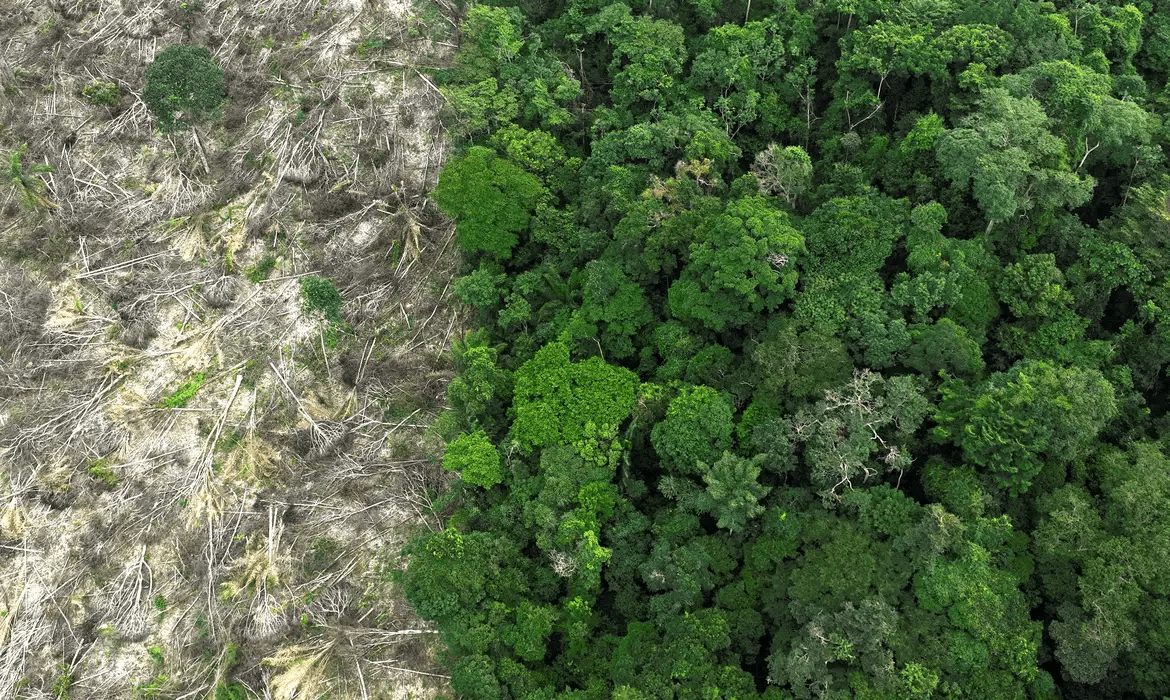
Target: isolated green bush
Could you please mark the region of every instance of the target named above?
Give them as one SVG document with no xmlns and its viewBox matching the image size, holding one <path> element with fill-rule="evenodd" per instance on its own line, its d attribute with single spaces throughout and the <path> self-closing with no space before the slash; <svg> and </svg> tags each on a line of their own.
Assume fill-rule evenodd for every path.
<svg viewBox="0 0 1170 700">
<path fill-rule="evenodd" d="M 268 255 L 246 271 L 246 276 L 254 283 L 259 283 L 267 278 L 271 270 L 275 268 L 277 260 L 274 256 Z"/>
<path fill-rule="evenodd" d="M 91 462 L 88 469 L 88 473 L 91 478 L 109 488 L 117 487 L 118 481 L 117 475 L 108 467 L 109 461 L 108 457 Z"/>
<path fill-rule="evenodd" d="M 70 689 L 74 680 L 68 667 L 62 664 L 58 667 L 61 672 L 59 676 L 55 679 L 51 687 L 51 691 L 54 697 L 59 700 L 70 697 Z"/>
<path fill-rule="evenodd" d="M 341 322 L 340 310 L 343 300 L 339 292 L 329 279 L 316 276 L 308 276 L 300 279 L 301 294 L 304 312 L 320 311 L 327 319 L 337 322 Z"/>
<path fill-rule="evenodd" d="M 190 45 L 172 45 L 163 50 L 146 69 L 146 85 L 141 96 L 157 121 L 160 131 L 170 133 L 183 130 L 208 119 L 218 118 L 225 100 L 224 74 L 206 47 Z"/>
<path fill-rule="evenodd" d="M 82 90 L 83 97 L 92 104 L 96 106 L 113 106 L 118 104 L 121 99 L 121 91 L 115 83 L 106 81 L 96 80 L 85 86 Z"/>
<path fill-rule="evenodd" d="M 27 172 L 22 162 L 22 157 L 28 148 L 28 144 L 24 143 L 12 153 L 9 159 L 9 169 L 8 178 L 15 188 L 20 198 L 20 205 L 27 210 L 33 211 L 42 208 L 55 208 L 58 206 L 45 197 L 46 189 L 44 181 L 34 175 L 42 173 L 53 173 L 57 170 L 48 164 L 41 164 L 28 167 Z"/>
</svg>

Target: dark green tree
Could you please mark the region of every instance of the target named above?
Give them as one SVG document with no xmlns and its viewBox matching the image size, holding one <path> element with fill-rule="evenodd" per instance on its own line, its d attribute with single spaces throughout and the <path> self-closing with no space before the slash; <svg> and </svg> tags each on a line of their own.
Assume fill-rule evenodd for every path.
<svg viewBox="0 0 1170 700">
<path fill-rule="evenodd" d="M 690 263 L 668 292 L 668 304 L 672 314 L 681 319 L 697 321 L 717 332 L 727 326 L 743 326 L 774 308 L 791 296 L 797 281 L 795 258 L 803 251 L 803 239 L 797 231 L 787 224 L 784 214 L 768 206 L 764 199 L 756 197 L 730 201 L 724 214 L 709 221 L 699 242 L 691 244 Z"/>
<path fill-rule="evenodd" d="M 454 343 L 452 349 L 459 375 L 447 387 L 447 398 L 453 410 L 445 414 L 452 416 L 447 420 L 455 428 L 444 432 L 451 440 L 460 432 L 474 432 L 481 429 L 497 439 L 506 431 L 505 411 L 511 399 L 513 387 L 512 374 L 500 366 L 500 349 L 488 345 L 486 334 L 478 333 L 470 336 L 464 341 Z M 440 426 L 445 424 L 441 419 Z"/>
<path fill-rule="evenodd" d="M 1050 120 L 1042 104 L 1031 97 L 1016 98 L 1002 88 L 992 88 L 982 92 L 979 111 L 964 119 L 960 127 L 943 133 L 937 140 L 938 159 L 948 179 L 960 187 L 971 186 L 974 197 L 985 212 L 988 232 L 993 225 L 1034 209 L 1040 214 L 1058 207 L 1076 207 L 1088 201 L 1094 185 L 1093 180 L 1074 173 L 1065 144 L 1049 130 Z"/>
<path fill-rule="evenodd" d="M 1158 444 L 1144 442 L 1131 445 L 1126 451 L 1114 449 L 1104 452 L 1091 468 L 1104 492 L 1103 499 L 1096 499 L 1080 485 L 1070 483 L 1040 501 L 1043 519 L 1036 530 L 1034 547 L 1042 568 L 1046 601 L 1057 611 L 1049 629 L 1057 644 L 1056 653 L 1066 674 L 1079 683 L 1095 683 L 1118 672 L 1141 694 L 1153 697 L 1164 691 L 1170 681 L 1165 665 L 1170 649 L 1163 641 L 1148 644 L 1161 634 L 1153 631 L 1164 625 L 1164 617 L 1155 626 L 1147 615 L 1161 611 L 1160 604 L 1170 587 L 1170 537 L 1165 510 L 1170 493 L 1170 462 Z M 1154 664 L 1138 672 L 1136 664 Z"/>
<path fill-rule="evenodd" d="M 193 45 L 170 45 L 160 52 L 145 70 L 146 84 L 142 92 L 142 100 L 151 111 L 161 132 L 170 133 L 193 127 L 207 120 L 220 117 L 222 105 L 227 101 L 224 84 L 224 73 L 206 47 Z"/>
<path fill-rule="evenodd" d="M 748 521 L 763 513 L 765 508 L 758 502 L 772 490 L 757 481 L 761 471 L 760 465 L 766 458 L 763 454 L 751 460 L 738 457 L 729 452 L 725 452 L 717 462 L 709 466 L 700 462 L 699 466 L 704 472 L 702 476 L 706 489 L 699 499 L 699 505 L 717 518 L 717 526 L 732 533 L 745 531 Z"/>
</svg>

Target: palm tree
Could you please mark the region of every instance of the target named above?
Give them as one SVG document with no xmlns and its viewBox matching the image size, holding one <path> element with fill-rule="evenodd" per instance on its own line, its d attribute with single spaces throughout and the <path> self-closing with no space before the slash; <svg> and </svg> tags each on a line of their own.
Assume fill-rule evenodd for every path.
<svg viewBox="0 0 1170 700">
<path fill-rule="evenodd" d="M 31 166 L 26 173 L 21 161 L 21 157 L 28 148 L 27 142 L 11 154 L 9 178 L 18 191 L 22 206 L 28 210 L 36 210 L 40 208 L 57 208 L 56 204 L 48 200 L 45 195 L 47 189 L 43 179 L 37 176 L 38 174 L 56 172 L 55 168 L 47 164 Z"/>
</svg>

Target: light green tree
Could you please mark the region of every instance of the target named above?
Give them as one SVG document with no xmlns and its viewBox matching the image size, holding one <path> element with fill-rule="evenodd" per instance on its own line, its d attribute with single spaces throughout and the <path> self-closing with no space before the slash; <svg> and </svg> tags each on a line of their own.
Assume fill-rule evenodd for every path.
<svg viewBox="0 0 1170 700">
<path fill-rule="evenodd" d="M 701 463 L 712 464 L 731 447 L 731 437 L 733 426 L 731 407 L 727 400 L 714 389 L 706 386 L 686 387 L 670 402 L 665 420 L 654 426 L 651 436 L 652 444 L 664 467 L 671 473 L 686 475 L 698 475 L 707 469 Z"/>
<path fill-rule="evenodd" d="M 485 252 L 499 259 L 510 258 L 522 232 L 526 230 L 532 218 L 532 212 L 546 195 L 546 191 L 537 178 L 506 159 L 498 157 L 491 149 L 473 145 L 464 156 L 452 159 L 443 170 L 434 193 L 435 199 L 444 212 L 456 219 L 458 240 L 461 248 L 468 253 Z"/>
<path fill-rule="evenodd" d="M 457 471 L 464 482 L 488 489 L 500 482 L 503 477 L 499 453 L 483 430 L 474 433 L 462 435 L 447 445 L 443 461 L 444 468 L 451 471 Z"/>
<path fill-rule="evenodd" d="M 1049 117 L 1039 102 L 1031 97 L 1016 98 L 1000 87 L 983 91 L 978 111 L 964 119 L 960 127 L 945 132 L 937 137 L 937 155 L 945 176 L 958 186 L 971 185 L 974 197 L 986 214 L 988 231 L 997 223 L 1034 209 L 1043 212 L 1058 207 L 1076 207 L 1088 201 L 1094 185 L 1093 179 L 1073 173 L 1065 144 L 1049 130 Z"/>
<path fill-rule="evenodd" d="M 609 429 L 616 429 L 627 417 L 634 406 L 637 378 L 630 370 L 606 364 L 600 357 L 591 357 L 579 363 L 571 362 L 568 347 L 556 341 L 540 349 L 533 358 L 515 372 L 513 436 L 524 449 L 574 443 Z"/>
</svg>

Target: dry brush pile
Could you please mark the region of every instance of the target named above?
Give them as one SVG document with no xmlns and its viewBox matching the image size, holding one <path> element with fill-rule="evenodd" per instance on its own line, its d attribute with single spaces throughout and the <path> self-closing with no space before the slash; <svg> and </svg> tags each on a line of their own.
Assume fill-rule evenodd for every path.
<svg viewBox="0 0 1170 700">
<path fill-rule="evenodd" d="M 453 374 L 446 348 L 463 327 L 447 284 L 456 263 L 451 227 L 427 198 L 443 159 L 442 99 L 425 74 L 447 58 L 455 16 L 446 5 L 395 6 L 359 0 L 120 0 L 0 0 L 0 148 L 10 183 L 0 189 L 0 698 L 223 698 L 405 697 L 443 687 L 434 637 L 395 596 L 389 579 L 399 544 L 412 528 L 435 527 L 431 498 L 446 482 L 437 459 L 442 446 L 427 428 L 442 410 L 445 386 Z M 164 47 L 178 43 L 206 45 L 225 72 L 228 97 L 221 119 L 167 137 L 157 131 L 142 97 L 145 68 Z"/>
</svg>

